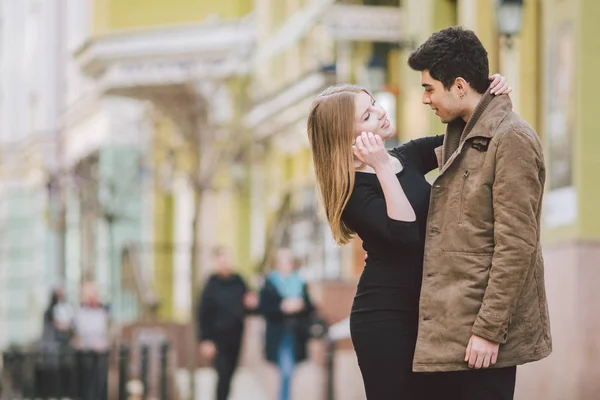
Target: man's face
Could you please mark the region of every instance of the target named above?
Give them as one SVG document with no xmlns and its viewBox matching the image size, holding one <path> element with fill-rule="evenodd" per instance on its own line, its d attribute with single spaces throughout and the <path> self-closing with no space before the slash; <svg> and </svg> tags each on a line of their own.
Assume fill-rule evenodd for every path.
<svg viewBox="0 0 600 400">
<path fill-rule="evenodd" d="M 431 108 L 440 119 L 442 123 L 449 123 L 460 116 L 462 108 L 462 99 L 461 99 L 457 89 L 456 84 L 453 84 L 449 91 L 445 89 L 442 82 L 431 77 L 428 70 L 421 71 L 422 77 L 421 82 L 424 89 L 423 97 L 422 101 L 424 105 L 429 105 Z"/>
<path fill-rule="evenodd" d="M 216 272 L 221 275 L 230 275 L 233 271 L 233 264 L 231 258 L 227 252 L 221 252 L 221 253 L 214 255 L 214 259 L 213 259 Z"/>
</svg>

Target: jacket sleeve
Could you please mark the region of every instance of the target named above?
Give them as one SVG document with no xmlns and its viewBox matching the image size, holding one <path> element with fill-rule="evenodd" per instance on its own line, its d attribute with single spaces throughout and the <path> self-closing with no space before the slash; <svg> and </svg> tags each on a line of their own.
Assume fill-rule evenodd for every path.
<svg viewBox="0 0 600 400">
<path fill-rule="evenodd" d="M 495 179 L 492 189 L 494 224 L 494 238 L 495 244 L 488 284 L 481 307 L 472 330 L 473 334 L 498 343 L 506 343 L 509 326 L 526 278 L 535 262 L 536 250 L 539 239 L 539 215 L 544 183 L 544 164 L 541 146 L 534 132 L 527 132 L 511 129 L 502 135 L 499 139 L 496 156 Z"/>
<path fill-rule="evenodd" d="M 343 215 L 344 222 L 361 237 L 376 237 L 389 243 L 394 244 L 414 244 L 419 242 L 420 238 L 418 224 L 417 220 L 410 222 L 397 220 L 390 218 L 387 214 L 387 209 L 385 199 L 383 193 L 377 193 L 373 187 L 368 185 L 363 184 L 355 186 L 352 196 L 347 205 Z"/>
<path fill-rule="evenodd" d="M 210 340 L 214 340 L 214 334 L 213 330 L 214 320 L 214 313 L 212 308 L 210 294 L 211 290 L 210 279 L 203 290 L 198 308 L 198 341 Z"/>
</svg>

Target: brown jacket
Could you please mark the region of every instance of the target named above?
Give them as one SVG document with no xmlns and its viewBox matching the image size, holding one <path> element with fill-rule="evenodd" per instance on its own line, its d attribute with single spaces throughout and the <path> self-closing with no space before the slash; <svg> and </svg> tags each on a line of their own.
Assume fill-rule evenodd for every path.
<svg viewBox="0 0 600 400">
<path fill-rule="evenodd" d="M 418 337 L 412 369 L 419 372 L 452 371 L 469 369 L 464 359 L 467 345 L 472 333 L 500 344 L 498 360 L 494 367 L 507 367 L 542 359 L 552 352 L 550 329 L 544 282 L 544 271 L 540 237 L 540 221 L 545 172 L 541 143 L 535 131 L 514 112 L 508 96 L 491 96 L 488 91 L 482 98 L 468 124 L 459 119 L 448 125 L 443 147 L 438 154 L 441 170 L 433 185 L 427 227 Z"/>
</svg>

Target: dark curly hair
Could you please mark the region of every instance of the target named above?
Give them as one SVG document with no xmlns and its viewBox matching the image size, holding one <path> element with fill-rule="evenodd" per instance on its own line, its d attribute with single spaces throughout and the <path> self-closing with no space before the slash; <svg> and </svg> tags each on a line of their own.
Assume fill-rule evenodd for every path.
<svg viewBox="0 0 600 400">
<path fill-rule="evenodd" d="M 408 64 L 412 69 L 419 71 L 428 70 L 432 78 L 441 81 L 446 90 L 450 89 L 457 77 L 463 77 L 478 93 L 483 94 L 489 86 L 489 66 L 487 52 L 478 38 L 473 31 L 459 27 L 449 27 L 431 35 L 429 39 L 409 55 Z"/>
</svg>

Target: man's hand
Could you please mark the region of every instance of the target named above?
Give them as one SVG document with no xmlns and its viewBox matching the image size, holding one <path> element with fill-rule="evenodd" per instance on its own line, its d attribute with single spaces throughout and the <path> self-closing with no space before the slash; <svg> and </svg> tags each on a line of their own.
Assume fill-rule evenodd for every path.
<svg viewBox="0 0 600 400">
<path fill-rule="evenodd" d="M 216 354 L 217 350 L 215 345 L 213 341 L 208 340 L 204 340 L 206 341 L 202 341 L 199 345 L 199 350 L 201 357 L 202 357 L 208 361 L 212 361 L 214 358 Z"/>
<path fill-rule="evenodd" d="M 486 368 L 496 363 L 499 350 L 499 344 L 472 334 L 467 347 L 465 357 L 465 361 L 468 362 L 469 367 L 477 369 Z"/>
<path fill-rule="evenodd" d="M 257 294 L 253 292 L 247 292 L 244 296 L 243 300 L 244 306 L 247 310 L 255 310 L 258 306 L 259 302 Z"/>
</svg>

